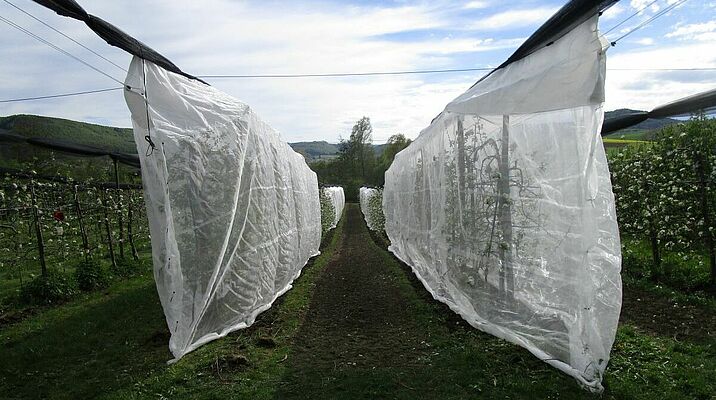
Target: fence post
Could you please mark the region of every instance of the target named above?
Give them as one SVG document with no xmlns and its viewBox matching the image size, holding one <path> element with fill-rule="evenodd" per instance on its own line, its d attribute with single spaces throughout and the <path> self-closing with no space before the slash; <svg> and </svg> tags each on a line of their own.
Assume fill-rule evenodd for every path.
<svg viewBox="0 0 716 400">
<path fill-rule="evenodd" d="M 33 215 L 35 226 L 36 234 L 38 245 L 38 249 L 41 267 L 42 276 L 47 278 L 47 269 L 45 257 L 44 241 L 43 236 L 37 201 L 35 190 L 35 185 L 34 180 L 31 180 L 30 186 L 31 188 L 31 196 L 33 211 Z"/>
<path fill-rule="evenodd" d="M 78 190 L 78 186 L 74 184 L 74 200 L 75 208 L 77 213 L 81 236 L 83 244 L 83 250 L 85 258 L 85 261 L 88 261 L 90 256 L 90 251 L 87 234 L 83 219 L 83 212 L 80 204 Z"/>
<path fill-rule="evenodd" d="M 101 197 L 103 205 L 104 219 L 104 224 L 105 226 L 111 262 L 113 268 L 116 268 L 116 261 L 115 257 L 110 225 L 109 218 L 106 195 L 106 189 L 102 187 L 102 197 Z"/>
<path fill-rule="evenodd" d="M 698 179 L 698 184 L 700 201 L 702 216 L 704 224 L 704 234 L 706 247 L 709 255 L 709 261 L 711 274 L 710 283 L 712 289 L 716 289 L 716 250 L 714 246 L 712 233 L 710 229 L 712 226 L 709 210 L 708 197 L 708 192 L 705 163 L 701 150 L 695 150 L 694 153 L 696 171 Z"/>
<path fill-rule="evenodd" d="M 500 229 L 502 232 L 502 241 L 499 246 L 500 250 L 500 260 L 502 261 L 500 279 L 500 287 L 503 291 L 504 296 L 508 299 L 514 299 L 514 275 L 512 263 L 513 242 L 512 231 L 512 209 L 510 191 L 509 143 L 509 115 L 504 115 L 501 142 L 499 162 L 498 198 L 497 207 L 499 208 L 500 222 Z"/>
<path fill-rule="evenodd" d="M 132 222 L 133 216 L 132 210 L 133 204 L 132 197 L 132 193 L 130 190 L 128 198 L 128 223 L 127 221 L 128 240 L 130 245 L 132 256 L 135 261 L 139 259 L 135 244 L 133 238 Z"/>
<path fill-rule="evenodd" d="M 122 194 L 120 187 L 118 169 L 118 163 L 117 159 L 113 157 L 112 159 L 113 161 L 116 193 L 118 197 L 118 213 L 119 235 L 119 241 L 120 257 L 124 258 L 124 242 L 123 219 Z"/>
</svg>

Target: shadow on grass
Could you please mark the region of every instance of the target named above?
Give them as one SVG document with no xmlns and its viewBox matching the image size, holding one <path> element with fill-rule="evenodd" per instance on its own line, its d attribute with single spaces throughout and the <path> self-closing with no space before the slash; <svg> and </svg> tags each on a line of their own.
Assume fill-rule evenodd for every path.
<svg viewBox="0 0 716 400">
<path fill-rule="evenodd" d="M 142 277 L 114 286 L 109 294 L 95 293 L 89 298 L 54 309 L 0 332 L 0 398 L 39 398 L 76 399 L 93 398 L 118 388 L 126 386 L 154 369 L 163 367 L 170 356 L 167 345 L 169 337 L 156 290 L 150 277 Z"/>
</svg>

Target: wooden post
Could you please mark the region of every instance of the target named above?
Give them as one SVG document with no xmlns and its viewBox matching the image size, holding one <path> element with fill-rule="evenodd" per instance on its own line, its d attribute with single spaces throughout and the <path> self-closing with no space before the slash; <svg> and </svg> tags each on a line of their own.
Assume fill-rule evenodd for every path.
<svg viewBox="0 0 716 400">
<path fill-rule="evenodd" d="M 662 263 L 659 243 L 657 233 L 657 225 L 655 221 L 654 213 L 650 211 L 650 216 L 648 222 L 648 232 L 652 253 L 653 266 L 654 270 L 652 272 L 652 279 L 656 281 L 660 281 L 662 277 Z M 649 179 L 644 179 L 644 186 L 647 198 L 650 198 L 653 194 L 651 193 L 652 189 Z M 667 275 L 671 275 L 671 270 L 665 271 Z M 647 200 L 647 207 L 649 206 L 649 202 Z"/>
<path fill-rule="evenodd" d="M 105 226 L 110 258 L 112 266 L 116 269 L 116 261 L 115 257 L 110 225 L 109 216 L 107 208 L 106 189 L 102 188 L 102 198 L 104 217 L 104 224 Z"/>
<path fill-rule="evenodd" d="M 81 236 L 83 244 L 83 251 L 86 261 L 88 261 L 90 256 L 90 251 L 87 233 L 86 230 L 83 219 L 83 214 L 81 206 L 79 199 L 78 190 L 78 186 L 74 184 L 74 202 L 79 224 Z"/>
<path fill-rule="evenodd" d="M 123 219 L 122 194 L 120 187 L 118 169 L 118 163 L 117 159 L 112 157 L 114 169 L 115 185 L 117 197 L 118 205 L 118 213 L 119 235 L 119 241 L 120 257 L 124 258 L 124 242 Z"/>
<path fill-rule="evenodd" d="M 704 222 L 704 233 L 705 243 L 709 256 L 709 261 L 711 273 L 710 282 L 712 290 L 716 290 L 716 250 L 714 247 L 713 235 L 710 229 L 712 226 L 708 201 L 708 191 L 705 161 L 703 156 L 700 152 L 700 150 L 694 150 L 695 161 L 695 165 L 698 178 L 699 195 L 703 222 Z"/>
<path fill-rule="evenodd" d="M 130 245 L 132 256 L 135 261 L 139 259 L 135 244 L 133 239 L 133 235 L 132 222 L 133 216 L 132 209 L 133 205 L 132 196 L 131 190 L 128 199 L 128 220 L 127 224 L 128 240 Z"/>
<path fill-rule="evenodd" d="M 35 190 L 35 185 L 33 180 L 30 185 L 31 189 L 31 198 L 33 210 L 33 216 L 35 225 L 36 235 L 38 245 L 38 249 L 41 267 L 41 272 L 43 277 L 47 277 L 47 269 L 45 257 L 45 252 L 43 235 L 42 230 L 37 201 Z"/>
<path fill-rule="evenodd" d="M 499 163 L 498 198 L 500 231 L 502 232 L 502 240 L 499 245 L 500 251 L 500 258 L 502 265 L 500 276 L 500 289 L 507 299 L 513 298 L 514 294 L 514 273 L 512 263 L 513 240 L 512 229 L 510 183 L 509 154 L 509 115 L 503 115 L 503 123 Z"/>
</svg>

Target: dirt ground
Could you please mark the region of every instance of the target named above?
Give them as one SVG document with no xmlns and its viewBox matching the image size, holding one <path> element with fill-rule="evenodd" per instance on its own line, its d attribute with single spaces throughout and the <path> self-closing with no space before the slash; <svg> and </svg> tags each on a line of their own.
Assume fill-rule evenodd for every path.
<svg viewBox="0 0 716 400">
<path fill-rule="evenodd" d="M 622 309 L 620 322 L 627 322 L 635 326 L 640 330 L 653 335 L 670 337 L 676 340 L 686 340 L 696 342 L 712 342 L 716 340 L 716 313 L 704 307 L 688 304 L 680 304 L 666 297 L 651 292 L 628 286 L 623 289 Z"/>
<path fill-rule="evenodd" d="M 320 386 L 339 384 L 346 369 L 380 369 L 394 367 L 409 370 L 411 366 L 420 367 L 420 355 L 415 353 L 428 348 L 424 344 L 427 338 L 421 335 L 422 330 L 411 317 L 410 305 L 393 282 L 394 278 L 388 271 L 383 258 L 372 244 L 358 207 L 348 207 L 345 215 L 347 219 L 343 241 L 318 282 L 305 320 L 293 343 L 293 351 L 287 375 L 277 398 L 310 398 L 321 395 L 322 387 L 315 387 L 309 391 L 305 391 L 307 382 L 315 382 Z"/>
</svg>

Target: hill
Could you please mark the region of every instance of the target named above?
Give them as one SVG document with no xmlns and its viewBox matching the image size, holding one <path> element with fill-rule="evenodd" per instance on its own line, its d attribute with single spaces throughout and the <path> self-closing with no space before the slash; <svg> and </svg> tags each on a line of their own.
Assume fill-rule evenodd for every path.
<svg viewBox="0 0 716 400">
<path fill-rule="evenodd" d="M 0 118 L 0 129 L 24 136 L 60 139 L 86 145 L 122 152 L 132 153 L 136 152 L 136 147 L 131 129 L 111 127 L 57 118 L 33 115 L 14 115 Z M 306 141 L 302 142 L 289 143 L 294 150 L 304 155 L 308 161 L 312 161 L 335 158 L 339 152 L 339 144 L 325 141 Z M 613 133 L 606 137 L 639 140 L 649 137 L 649 132 L 680 121 L 675 119 L 665 118 L 661 119 L 649 119 L 633 127 Z M 13 166 L 18 161 L 25 161 L 34 158 L 47 156 L 48 151 L 40 149 L 29 149 L 25 146 L 10 144 L 4 144 L 0 150 L 1 166 Z M 605 113 L 605 118 L 617 116 L 636 111 L 631 109 L 619 109 Z M 375 144 L 374 149 L 377 156 L 381 154 L 386 144 Z"/>
<path fill-rule="evenodd" d="M 108 149 L 114 151 L 132 153 L 137 153 L 131 128 L 118 128 L 80 122 L 64 119 L 32 115 L 13 115 L 5 117 L 0 117 L 0 128 L 16 134 L 28 137 L 38 137 L 63 140 L 85 145 Z"/>
<path fill-rule="evenodd" d="M 322 159 L 328 159 L 336 157 L 339 151 L 339 144 L 329 143 L 325 141 L 312 141 L 310 142 L 301 142 L 289 143 L 290 146 L 297 152 L 303 155 L 306 159 L 310 161 Z"/>
</svg>

